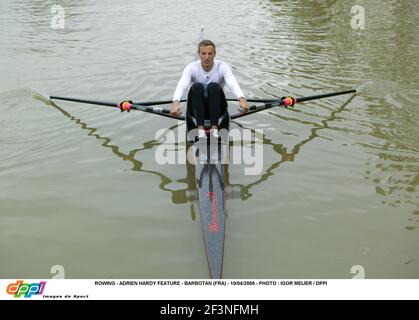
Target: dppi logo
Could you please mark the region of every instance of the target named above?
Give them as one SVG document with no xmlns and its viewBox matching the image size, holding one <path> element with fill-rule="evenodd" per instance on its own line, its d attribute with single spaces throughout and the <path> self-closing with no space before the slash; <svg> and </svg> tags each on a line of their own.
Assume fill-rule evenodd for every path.
<svg viewBox="0 0 419 320">
<path fill-rule="evenodd" d="M 8 294 L 13 295 L 18 298 L 22 296 L 23 294 L 24 298 L 31 298 L 33 294 L 34 295 L 41 295 L 45 289 L 46 281 L 41 282 L 37 283 L 24 283 L 23 280 L 19 280 L 14 283 L 9 284 L 6 290 Z"/>
</svg>

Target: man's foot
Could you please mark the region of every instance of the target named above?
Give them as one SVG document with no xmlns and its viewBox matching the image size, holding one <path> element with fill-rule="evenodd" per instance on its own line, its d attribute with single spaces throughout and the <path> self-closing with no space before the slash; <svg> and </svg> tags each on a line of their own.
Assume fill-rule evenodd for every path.
<svg viewBox="0 0 419 320">
<path fill-rule="evenodd" d="M 220 137 L 218 133 L 218 129 L 216 128 L 212 128 L 214 129 L 210 129 L 210 139 L 218 140 Z"/>
<path fill-rule="evenodd" d="M 200 142 L 205 141 L 207 140 L 207 135 L 205 130 L 203 129 L 198 129 L 198 136 L 196 136 L 195 141 L 195 142 L 202 141 Z"/>
<path fill-rule="evenodd" d="M 202 138 L 200 137 L 206 137 L 207 135 L 205 129 L 198 129 L 198 137 Z"/>
</svg>

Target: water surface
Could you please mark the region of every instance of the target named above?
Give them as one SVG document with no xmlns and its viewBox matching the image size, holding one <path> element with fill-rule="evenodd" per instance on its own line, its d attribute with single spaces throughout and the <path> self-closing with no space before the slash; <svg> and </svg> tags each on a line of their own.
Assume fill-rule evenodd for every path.
<svg viewBox="0 0 419 320">
<path fill-rule="evenodd" d="M 34 98 L 30 91 L 37 87 L 51 94 L 114 101 L 128 98 L 136 101 L 170 99 L 183 67 L 193 59 L 199 30 L 204 25 L 205 35 L 216 43 L 218 56 L 231 66 L 246 95 L 253 97 L 305 96 L 363 86 L 356 97 L 342 96 L 298 105 L 296 111 L 277 109 L 237 120 L 232 127 L 263 129 L 263 171 L 257 176 L 244 176 L 243 166 L 231 164 L 224 266 L 224 278 L 352 278 L 352 266 L 363 266 L 367 278 L 419 278 L 419 165 L 418 58 L 419 38 L 416 21 L 419 17 L 419 5 L 412 1 L 358 1 L 365 9 L 365 29 L 353 29 L 351 25 L 353 1 L 304 2 L 300 1 L 126 1 L 117 4 L 112 1 L 57 1 L 65 10 L 65 29 L 51 29 L 51 1 L 5 0 L 0 8 L 0 278 L 49 278 L 52 265 L 63 265 L 66 278 L 207 278 L 208 274 L 199 219 L 189 188 L 191 181 L 185 165 L 158 165 L 155 160 L 157 130 L 164 128 L 184 129 L 184 125 L 168 119 L 138 112 L 122 113 L 108 108 L 65 102 L 50 105 Z"/>
</svg>

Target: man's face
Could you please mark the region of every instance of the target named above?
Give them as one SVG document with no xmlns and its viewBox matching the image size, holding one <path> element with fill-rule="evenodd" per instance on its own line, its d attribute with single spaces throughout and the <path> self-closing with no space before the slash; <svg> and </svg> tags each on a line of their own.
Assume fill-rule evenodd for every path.
<svg viewBox="0 0 419 320">
<path fill-rule="evenodd" d="M 201 64 L 203 68 L 205 71 L 209 71 L 212 69 L 214 62 L 215 54 L 215 50 L 213 46 L 209 45 L 210 46 L 204 46 L 199 48 L 199 55 L 201 60 Z"/>
</svg>

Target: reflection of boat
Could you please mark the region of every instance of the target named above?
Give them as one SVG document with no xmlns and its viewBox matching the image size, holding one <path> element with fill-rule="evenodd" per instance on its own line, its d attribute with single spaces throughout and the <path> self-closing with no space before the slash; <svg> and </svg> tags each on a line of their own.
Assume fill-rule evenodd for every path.
<svg viewBox="0 0 419 320">
<path fill-rule="evenodd" d="M 225 234 L 226 210 L 226 185 L 227 163 L 224 161 L 228 151 L 228 134 L 230 118 L 227 108 L 222 111 L 223 115 L 219 119 L 219 128 L 222 133 L 221 138 L 217 140 L 213 140 L 209 136 L 203 141 L 199 140 L 195 142 L 196 138 L 195 133 L 197 128 L 195 120 L 188 107 L 186 116 L 187 132 L 187 142 L 191 149 L 192 161 L 194 165 L 194 176 L 197 196 L 196 198 L 200 216 L 203 235 L 204 243 L 210 274 L 212 278 L 221 278 L 222 274 Z M 207 133 L 209 130 L 209 121 L 206 121 L 206 125 Z"/>
</svg>

